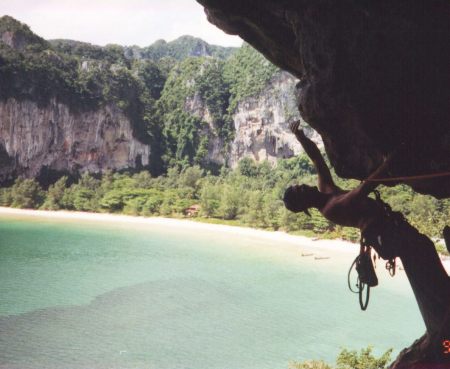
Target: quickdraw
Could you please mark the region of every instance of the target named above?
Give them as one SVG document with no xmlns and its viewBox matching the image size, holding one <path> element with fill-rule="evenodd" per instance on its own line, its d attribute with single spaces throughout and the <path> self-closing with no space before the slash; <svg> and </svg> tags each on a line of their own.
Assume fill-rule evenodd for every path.
<svg viewBox="0 0 450 369">
<path fill-rule="evenodd" d="M 393 218 L 395 225 L 396 223 L 397 227 L 400 221 L 404 220 L 403 216 L 398 213 L 394 213 L 391 208 L 390 205 L 382 201 L 381 196 L 378 190 L 372 190 L 375 195 L 376 201 L 381 204 L 384 209 L 386 213 L 389 217 Z M 394 277 L 396 272 L 396 259 L 394 258 L 389 260 L 388 260 L 385 265 L 386 270 L 389 272 L 390 276 Z"/>
<path fill-rule="evenodd" d="M 391 277 L 394 277 L 396 272 L 396 259 L 392 259 L 387 261 L 385 267 Z"/>
</svg>

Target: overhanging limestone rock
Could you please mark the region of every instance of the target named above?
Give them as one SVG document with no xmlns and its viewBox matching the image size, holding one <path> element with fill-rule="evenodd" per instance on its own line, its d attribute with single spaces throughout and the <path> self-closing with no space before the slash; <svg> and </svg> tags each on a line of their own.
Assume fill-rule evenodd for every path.
<svg viewBox="0 0 450 369">
<path fill-rule="evenodd" d="M 329 157 L 338 176 L 363 179 L 378 166 L 383 156 L 395 151 L 401 151 L 394 164 L 391 175 L 397 177 L 450 172 L 450 27 L 450 2 L 443 0 L 396 1 L 314 0 L 198 0 L 205 8 L 210 21 L 229 33 L 237 34 L 264 54 L 268 59 L 301 79 L 298 91 L 299 108 L 304 119 L 321 134 Z M 431 194 L 439 198 L 450 197 L 450 176 L 431 179 L 404 180 L 418 192 Z"/>
</svg>

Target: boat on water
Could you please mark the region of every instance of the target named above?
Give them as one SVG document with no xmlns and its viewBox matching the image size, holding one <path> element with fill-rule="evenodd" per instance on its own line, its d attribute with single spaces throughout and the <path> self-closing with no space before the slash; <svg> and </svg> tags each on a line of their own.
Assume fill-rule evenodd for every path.
<svg viewBox="0 0 450 369">
<path fill-rule="evenodd" d="M 315 255 L 312 253 L 302 253 L 301 256 L 304 257 Z"/>
<path fill-rule="evenodd" d="M 316 260 L 330 259 L 330 257 L 328 256 L 317 256 L 313 258 Z"/>
</svg>

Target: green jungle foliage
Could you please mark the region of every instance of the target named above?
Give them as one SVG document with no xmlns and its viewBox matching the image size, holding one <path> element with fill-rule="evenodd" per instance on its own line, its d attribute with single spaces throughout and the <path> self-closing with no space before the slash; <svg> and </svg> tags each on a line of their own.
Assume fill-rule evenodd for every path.
<svg viewBox="0 0 450 369">
<path fill-rule="evenodd" d="M 216 59 L 206 58 L 188 58 L 172 69 L 165 84 L 161 97 L 158 102 L 159 112 L 164 123 L 164 135 L 167 140 L 165 159 L 170 165 L 179 165 L 183 166 L 195 164 L 207 166 L 206 156 L 208 152 L 208 137 L 213 136 L 220 137 L 225 144 L 223 149 L 226 150 L 226 143 L 231 141 L 233 134 L 233 126 L 231 118 L 227 113 L 229 97 L 228 86 L 224 80 L 223 75 L 224 62 Z M 189 114 L 189 110 L 194 111 L 201 108 L 201 101 L 205 104 L 210 114 L 211 122 L 202 121 L 197 115 Z M 187 109 L 186 105 L 191 105 Z"/>
<path fill-rule="evenodd" d="M 211 45 L 201 39 L 190 36 L 182 36 L 171 42 L 160 40 L 147 47 L 142 48 L 137 46 L 123 46 L 111 44 L 103 47 L 84 42 L 61 39 L 50 40 L 49 42 L 56 51 L 85 59 L 106 60 L 113 63 L 123 63 L 127 60 L 149 60 L 158 63 L 161 59 L 170 58 L 176 61 L 181 61 L 189 57 L 209 56 L 219 59 L 227 59 L 235 52 L 236 48 Z"/>
<path fill-rule="evenodd" d="M 124 53 L 124 49 L 122 46 L 111 44 L 104 47 L 93 45 L 89 43 L 71 40 L 57 39 L 55 40 L 50 40 L 49 42 L 54 50 L 59 53 L 86 60 L 91 60 L 106 61 L 107 63 L 122 64 L 127 64 L 127 59 Z"/>
<path fill-rule="evenodd" d="M 336 365 L 334 366 L 329 365 L 323 361 L 307 361 L 299 363 L 295 362 L 290 363 L 289 369 L 387 369 L 389 364 L 392 351 L 392 349 L 385 352 L 381 357 L 377 358 L 372 354 L 372 347 L 368 346 L 366 349 L 362 349 L 360 352 L 343 349 L 338 356 L 336 360 Z"/>
<path fill-rule="evenodd" d="M 228 111 L 233 112 L 236 107 L 238 102 L 244 98 L 255 95 L 262 91 L 268 82 L 279 69 L 266 59 L 258 52 L 248 44 L 245 44 L 232 55 L 225 66 L 224 75 L 225 80 L 229 83 L 231 97 Z"/>
<path fill-rule="evenodd" d="M 169 42 L 163 40 L 159 40 L 145 48 L 140 48 L 134 47 L 134 53 L 138 53 L 143 58 L 158 61 L 165 57 L 170 57 L 179 60 L 183 60 L 188 57 L 199 56 L 208 56 L 220 59 L 226 59 L 235 52 L 235 48 L 229 47 L 223 47 L 209 44 L 202 40 L 201 39 L 186 35 L 178 38 L 176 40 Z"/>
<path fill-rule="evenodd" d="M 182 168 L 178 166 L 171 167 L 164 176 L 152 177 L 147 170 L 136 174 L 105 173 L 100 179 L 85 173 L 76 183 L 68 186 L 67 177 L 63 177 L 44 191 L 34 179 L 17 179 L 13 186 L 0 189 L 0 205 L 13 207 L 57 210 L 61 209 L 149 216 L 188 217 L 189 208 L 194 205 L 199 205 L 199 211 L 194 211 L 191 217 L 203 221 L 224 223 L 273 230 L 283 230 L 294 233 L 309 235 L 318 235 L 323 238 L 341 238 L 353 241 L 359 241 L 359 233 L 357 229 L 340 227 L 328 221 L 317 211 L 313 210 L 310 218 L 303 213 L 295 214 L 286 210 L 281 199 L 286 188 L 291 184 L 300 183 L 315 185 L 316 179 L 315 172 L 306 156 L 280 160 L 275 168 L 267 162 L 258 164 L 249 159 L 242 159 L 234 171 L 223 167 L 219 175 L 214 175 L 197 165 Z M 391 188 L 382 187 L 380 191 L 383 199 L 392 205 L 393 209 L 402 212 L 410 222 L 423 233 L 433 238 L 442 238 L 442 230 L 450 216 L 450 200 L 439 200 L 415 193 L 407 187 L 398 186 Z M 344 188 L 351 189 L 357 185 L 357 181 L 338 179 L 337 183 Z M 440 251 L 446 252 L 443 245 Z"/>
</svg>

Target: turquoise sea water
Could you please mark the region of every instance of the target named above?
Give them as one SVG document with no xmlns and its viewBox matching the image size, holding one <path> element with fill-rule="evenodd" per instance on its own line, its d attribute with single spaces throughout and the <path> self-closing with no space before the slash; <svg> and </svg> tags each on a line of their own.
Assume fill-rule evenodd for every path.
<svg viewBox="0 0 450 369">
<path fill-rule="evenodd" d="M 392 346 L 397 351 L 410 344 L 425 331 L 410 288 L 403 274 L 393 279 L 380 276 L 380 286 L 374 289 L 368 310 L 361 313 L 356 296 L 347 291 L 346 274 L 354 255 L 346 254 L 319 261 L 309 257 L 301 257 L 300 252 L 256 237 L 240 236 L 224 232 L 164 226 L 53 220 L 35 218 L 0 216 L 0 368 L 21 369 L 33 368 L 90 369 L 102 368 L 199 369 L 286 369 L 290 360 L 323 359 L 332 363 L 341 347 L 357 349 L 373 344 L 378 354 Z"/>
</svg>

